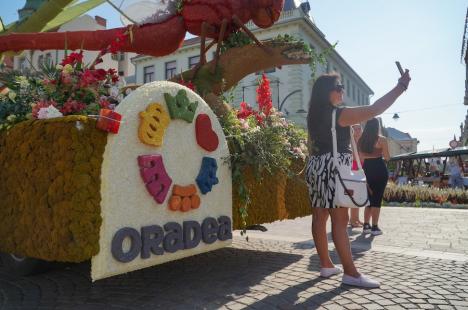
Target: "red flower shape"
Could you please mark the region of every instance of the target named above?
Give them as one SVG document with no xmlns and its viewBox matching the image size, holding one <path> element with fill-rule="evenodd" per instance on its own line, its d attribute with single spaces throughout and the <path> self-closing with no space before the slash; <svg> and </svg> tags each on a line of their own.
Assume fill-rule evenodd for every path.
<svg viewBox="0 0 468 310">
<path fill-rule="evenodd" d="M 259 108 L 259 111 L 264 113 L 267 117 L 270 113 L 272 108 L 272 98 L 270 86 L 270 82 L 265 74 L 264 75 L 263 73 L 261 82 L 258 87 L 256 91 L 257 93 L 257 100 Z"/>
<path fill-rule="evenodd" d="M 81 63 L 83 59 L 83 51 L 81 51 L 77 53 L 76 52 L 72 52 L 72 53 L 62 60 L 61 65 L 64 66 L 68 64 L 69 64 L 73 65 L 77 63 Z"/>
</svg>

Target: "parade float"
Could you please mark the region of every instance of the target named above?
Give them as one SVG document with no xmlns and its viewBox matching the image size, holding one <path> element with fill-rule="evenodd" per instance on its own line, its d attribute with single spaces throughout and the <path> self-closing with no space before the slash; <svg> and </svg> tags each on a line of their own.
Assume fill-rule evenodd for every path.
<svg viewBox="0 0 468 310">
<path fill-rule="evenodd" d="M 100 51 L 97 60 L 88 67 L 83 64 L 80 52 L 71 53 L 60 65 L 44 69 L 40 77 L 10 76 L 7 90 L 0 97 L 0 185 L 0 249 L 4 263 L 20 269 L 35 260 L 74 262 L 91 261 L 91 277 L 96 280 L 217 249 L 231 244 L 233 229 L 244 229 L 248 226 L 309 214 L 307 190 L 303 178 L 305 138 L 303 133 L 272 108 L 267 79 L 261 81 L 259 89 L 259 110 L 254 109 L 245 103 L 237 111 L 223 100 L 222 94 L 248 74 L 277 66 L 314 62 L 313 55 L 302 43 L 287 37 L 259 43 L 243 25 L 250 20 L 261 27 L 269 27 L 279 18 L 283 1 L 193 1 L 165 1 L 166 8 L 154 13 L 152 19 L 122 28 L 95 32 L 23 34 L 11 33 L 0 35 L 0 52 L 34 49 L 82 49 Z M 173 81 L 161 81 L 142 85 L 118 103 L 119 92 L 112 94 L 117 79 L 113 70 L 95 69 L 100 57 L 109 52 L 129 51 L 158 56 L 173 52 L 182 44 L 186 30 L 218 44 L 215 60 L 205 61 L 206 46 L 202 43 L 200 65 L 175 77 Z M 241 44 L 234 39 L 227 45 L 228 38 L 240 36 L 238 30 L 251 39 Z M 264 143 L 263 158 L 255 151 Z"/>
</svg>

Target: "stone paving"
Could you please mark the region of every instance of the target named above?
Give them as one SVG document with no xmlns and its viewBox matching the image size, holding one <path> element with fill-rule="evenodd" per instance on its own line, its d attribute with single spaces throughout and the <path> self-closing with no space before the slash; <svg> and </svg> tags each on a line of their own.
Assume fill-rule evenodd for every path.
<svg viewBox="0 0 468 310">
<path fill-rule="evenodd" d="M 468 263 L 467 246 L 463 247 L 468 228 L 468 211 L 429 209 L 384 208 L 382 212 L 382 228 L 386 234 L 373 238 L 361 238 L 357 230 L 353 231 L 352 244 L 355 261 L 361 271 L 381 280 L 382 286 L 378 289 L 362 289 L 341 285 L 340 275 L 324 280 L 318 276 L 318 257 L 308 234 L 310 227 L 310 217 L 266 225 L 270 230 L 265 233 L 249 232 L 249 243 L 243 237 L 236 237 L 232 247 L 91 283 L 89 277 L 89 263 L 58 265 L 49 272 L 28 277 L 15 277 L 0 267 L 0 309 L 237 309 L 468 309 Z M 444 239 L 437 248 L 432 245 Z M 333 252 L 332 257 L 338 262 Z"/>
</svg>

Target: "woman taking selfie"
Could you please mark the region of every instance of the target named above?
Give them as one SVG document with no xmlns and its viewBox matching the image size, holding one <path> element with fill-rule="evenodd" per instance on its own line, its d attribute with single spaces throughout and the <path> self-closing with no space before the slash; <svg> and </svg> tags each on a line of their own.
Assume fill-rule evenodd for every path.
<svg viewBox="0 0 468 310">
<path fill-rule="evenodd" d="M 348 209 L 334 205 L 336 177 L 332 154 L 332 136 L 331 131 L 333 110 L 336 109 L 336 124 L 338 160 L 338 165 L 347 165 L 351 170 L 350 125 L 361 123 L 381 114 L 392 105 L 395 101 L 408 87 L 410 80 L 409 72 L 407 69 L 394 88 L 370 106 L 350 107 L 342 107 L 344 92 L 344 88 L 338 74 L 326 74 L 319 77 L 314 84 L 309 105 L 309 110 L 307 118 L 308 134 L 314 145 L 313 150 L 309 150 L 310 157 L 307 165 L 306 180 L 308 184 L 310 201 L 313 209 L 312 232 L 314 241 L 320 261 L 320 274 L 323 278 L 344 272 L 342 282 L 345 284 L 363 287 L 379 287 L 379 283 L 359 273 L 354 264 L 347 231 L 348 218 Z M 326 224 L 330 215 L 332 223 L 332 238 L 341 261 L 343 270 L 333 264 L 329 256 Z"/>
</svg>

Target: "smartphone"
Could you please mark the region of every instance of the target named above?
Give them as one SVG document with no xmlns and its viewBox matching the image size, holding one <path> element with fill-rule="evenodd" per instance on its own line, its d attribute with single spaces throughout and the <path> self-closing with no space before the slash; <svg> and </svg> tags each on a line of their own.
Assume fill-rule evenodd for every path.
<svg viewBox="0 0 468 310">
<path fill-rule="evenodd" d="M 404 73 L 404 71 L 399 61 L 397 61 L 395 62 L 398 69 L 401 75 L 405 74 Z"/>
</svg>

